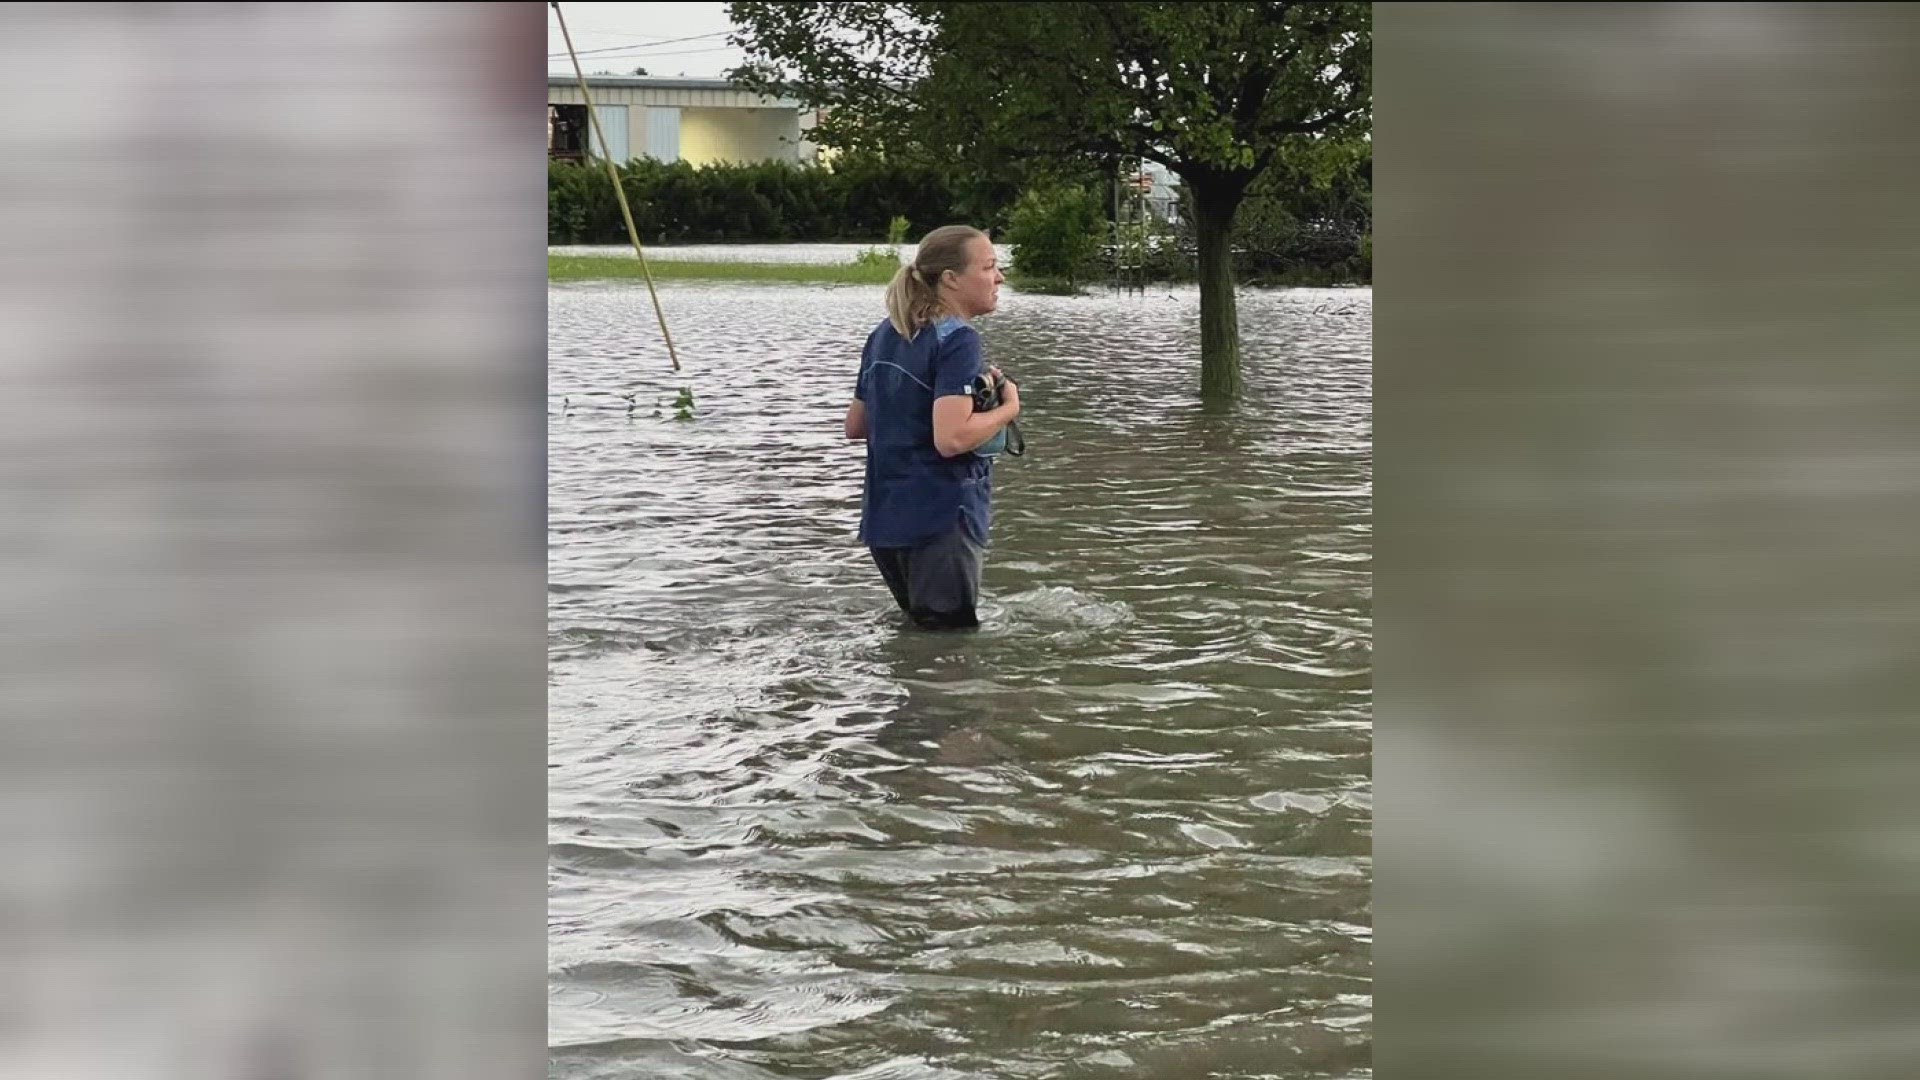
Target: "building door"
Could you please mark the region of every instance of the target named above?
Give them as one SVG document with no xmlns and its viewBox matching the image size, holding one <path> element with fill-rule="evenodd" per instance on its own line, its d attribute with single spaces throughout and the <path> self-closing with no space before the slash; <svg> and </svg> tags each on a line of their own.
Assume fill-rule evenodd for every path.
<svg viewBox="0 0 1920 1080">
<path fill-rule="evenodd" d="M 628 107 L 623 105 L 595 105 L 596 118 L 604 134 L 608 153 L 615 164 L 625 164 L 631 157 L 629 150 Z M 595 157 L 599 156 L 601 146 L 596 135 L 591 145 Z"/>
<path fill-rule="evenodd" d="M 663 162 L 670 163 L 680 160 L 681 134 L 681 117 L 679 108 L 648 108 L 648 136 L 647 155 Z"/>
</svg>

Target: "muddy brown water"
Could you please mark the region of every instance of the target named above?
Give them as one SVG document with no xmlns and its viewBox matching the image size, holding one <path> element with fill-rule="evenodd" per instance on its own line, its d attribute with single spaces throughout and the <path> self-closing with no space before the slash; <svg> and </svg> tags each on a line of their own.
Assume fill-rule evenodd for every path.
<svg viewBox="0 0 1920 1080">
<path fill-rule="evenodd" d="M 862 450 L 839 436 L 863 336 L 880 316 L 879 288 L 666 281 L 659 288 L 687 374 L 672 375 L 644 287 L 632 282 L 550 287 L 550 1072 L 554 1077 L 775 1078 L 1357 1077 L 1371 1075 L 1370 291 L 1245 292 L 1240 301 L 1248 395 L 1234 410 L 1208 411 L 1197 402 L 1197 295 L 1192 289 L 1065 298 L 1008 293 L 980 326 L 990 358 L 1021 378 L 1029 455 L 996 465 L 996 515 L 979 633 L 941 636 L 905 629 L 856 537 Z M 670 419 L 680 386 L 694 389 L 697 419 Z"/>
</svg>

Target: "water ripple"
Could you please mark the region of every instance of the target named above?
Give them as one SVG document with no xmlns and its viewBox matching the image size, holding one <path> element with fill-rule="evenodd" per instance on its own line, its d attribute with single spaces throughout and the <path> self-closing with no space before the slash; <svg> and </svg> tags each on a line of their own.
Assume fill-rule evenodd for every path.
<svg viewBox="0 0 1920 1080">
<path fill-rule="evenodd" d="M 677 390 L 643 286 L 557 285 L 550 294 L 550 1038 L 553 1076 L 882 1079 L 1369 1075 L 1371 871 L 1370 293 L 1308 290 L 1242 295 L 1247 398 L 1224 411 L 1197 402 L 1197 294 L 1187 289 L 1130 298 L 1005 296 L 1003 312 L 980 323 L 990 357 L 1022 379 L 1029 456 L 1002 461 L 981 633 L 954 637 L 906 632 L 856 541 L 861 450 L 838 436 L 860 345 L 880 309 L 877 288 L 669 282 L 660 290 L 699 410 L 692 423 L 670 419 Z"/>
</svg>

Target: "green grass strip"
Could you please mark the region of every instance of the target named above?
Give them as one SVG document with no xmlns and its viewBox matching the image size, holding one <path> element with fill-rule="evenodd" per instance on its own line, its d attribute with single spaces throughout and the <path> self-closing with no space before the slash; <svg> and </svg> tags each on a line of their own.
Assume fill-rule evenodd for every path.
<svg viewBox="0 0 1920 1080">
<path fill-rule="evenodd" d="M 832 265 L 703 262 L 664 260 L 649 260 L 648 265 L 655 280 L 717 280 L 794 282 L 798 283 L 884 285 L 891 280 L 895 269 L 884 266 L 844 264 Z M 549 282 L 629 279 L 644 280 L 639 260 L 620 257 L 557 255 L 549 254 Z"/>
</svg>

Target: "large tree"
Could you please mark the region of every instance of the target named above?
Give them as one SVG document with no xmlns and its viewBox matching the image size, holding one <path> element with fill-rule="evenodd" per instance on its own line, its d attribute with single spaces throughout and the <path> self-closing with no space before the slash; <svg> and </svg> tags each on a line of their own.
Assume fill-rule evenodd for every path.
<svg viewBox="0 0 1920 1080">
<path fill-rule="evenodd" d="M 726 6 L 748 60 L 735 77 L 763 89 L 792 95 L 828 110 L 813 138 L 822 145 L 890 149 L 912 145 L 970 162 L 1007 161 L 1117 164 L 1132 157 L 1165 164 L 1188 187 L 1193 201 L 1201 296 L 1202 392 L 1209 398 L 1233 398 L 1241 392 L 1240 355 L 1230 245 L 1234 217 L 1252 183 L 1282 154 L 1317 154 L 1324 144 L 1360 138 L 1370 126 L 1370 5 L 1351 3 L 829 3 L 741 2 Z"/>
</svg>

